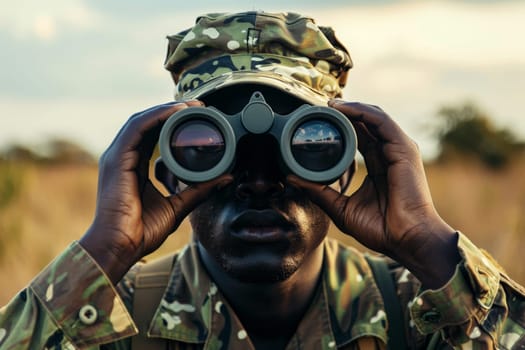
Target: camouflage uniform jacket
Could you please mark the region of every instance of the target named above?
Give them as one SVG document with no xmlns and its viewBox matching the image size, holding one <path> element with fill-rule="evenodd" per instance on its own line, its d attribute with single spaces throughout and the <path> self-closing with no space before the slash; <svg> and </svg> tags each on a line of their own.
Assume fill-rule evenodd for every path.
<svg viewBox="0 0 525 350">
<path fill-rule="evenodd" d="M 128 311 L 132 303 L 136 268 L 132 269 L 116 289 L 88 254 L 75 242 L 43 271 L 7 305 L 0 310 L 0 349 L 129 349 L 132 338 L 138 331 Z M 460 233 L 458 245 L 463 259 L 450 281 L 442 289 L 421 291 L 418 283 L 410 272 L 391 261 L 390 265 L 404 313 L 406 335 L 411 349 L 439 348 L 476 349 L 525 349 L 525 294 L 523 288 L 509 279 L 496 264 Z M 325 244 L 325 260 L 323 274 L 315 298 L 289 343 L 286 349 L 385 349 L 387 320 L 381 295 L 362 254 L 327 238 Z M 167 288 L 151 322 L 149 332 L 150 336 L 164 338 L 168 349 L 253 349 L 249 337 L 232 309 L 200 263 L 195 246 L 191 243 L 175 256 L 174 263 Z"/>
</svg>

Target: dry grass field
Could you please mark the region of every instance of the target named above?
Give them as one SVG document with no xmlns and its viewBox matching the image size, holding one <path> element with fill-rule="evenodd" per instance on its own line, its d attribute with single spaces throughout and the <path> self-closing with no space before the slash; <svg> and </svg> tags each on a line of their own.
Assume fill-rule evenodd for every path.
<svg viewBox="0 0 525 350">
<path fill-rule="evenodd" d="M 94 211 L 97 176 L 96 166 L 13 164 L 0 164 L 0 279 L 2 286 L 0 290 L 0 305 L 7 303 L 12 296 L 29 282 L 33 276 L 74 240 L 79 238 L 89 225 Z M 443 165 L 431 164 L 427 166 L 427 174 L 436 205 L 440 213 L 451 225 L 467 234 L 475 243 L 489 251 L 518 282 L 525 283 L 525 265 L 522 259 L 525 234 L 525 159 L 502 171 L 494 172 L 475 164 L 464 161 Z M 180 247 L 189 237 L 189 227 L 186 223 L 154 254 L 158 255 Z M 334 231 L 330 234 L 355 245 L 352 239 Z M 357 186 L 364 175 L 361 167 L 353 186 Z"/>
</svg>

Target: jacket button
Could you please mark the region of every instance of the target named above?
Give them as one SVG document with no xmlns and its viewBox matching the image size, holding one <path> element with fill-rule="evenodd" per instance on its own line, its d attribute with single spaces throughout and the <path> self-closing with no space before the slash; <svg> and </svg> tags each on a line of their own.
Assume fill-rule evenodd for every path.
<svg viewBox="0 0 525 350">
<path fill-rule="evenodd" d="M 79 314 L 79 318 L 82 323 L 86 325 L 91 325 L 95 323 L 97 319 L 98 315 L 97 311 L 95 307 L 91 305 L 85 305 L 80 309 Z"/>
</svg>

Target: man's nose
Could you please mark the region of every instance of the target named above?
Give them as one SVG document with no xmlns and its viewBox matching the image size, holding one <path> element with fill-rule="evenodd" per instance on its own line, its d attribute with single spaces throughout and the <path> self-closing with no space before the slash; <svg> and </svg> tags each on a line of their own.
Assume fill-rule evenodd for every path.
<svg viewBox="0 0 525 350">
<path fill-rule="evenodd" d="M 267 135 L 253 135 L 242 140 L 238 145 L 236 165 L 237 184 L 236 191 L 238 198 L 243 200 L 250 199 L 275 199 L 281 196 L 284 192 L 283 177 L 279 165 L 279 148 L 277 142 L 271 137 Z"/>
</svg>

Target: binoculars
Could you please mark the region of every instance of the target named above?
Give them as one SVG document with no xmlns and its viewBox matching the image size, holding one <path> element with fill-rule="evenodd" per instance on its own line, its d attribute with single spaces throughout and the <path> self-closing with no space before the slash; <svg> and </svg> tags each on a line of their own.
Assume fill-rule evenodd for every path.
<svg viewBox="0 0 525 350">
<path fill-rule="evenodd" d="M 277 140 L 279 145 L 281 170 L 284 174 L 292 173 L 306 180 L 327 184 L 337 180 L 349 167 L 355 158 L 357 142 L 354 128 L 347 118 L 341 113 L 333 108 L 322 106 L 303 105 L 287 115 L 281 115 L 273 112 L 272 108 L 267 104 L 262 93 L 256 90 L 240 113 L 228 115 L 213 107 L 189 107 L 176 112 L 168 118 L 161 131 L 159 145 L 161 157 L 169 170 L 181 181 L 187 183 L 205 182 L 231 171 L 235 163 L 237 143 L 241 138 L 250 134 L 269 134 Z"/>
</svg>

